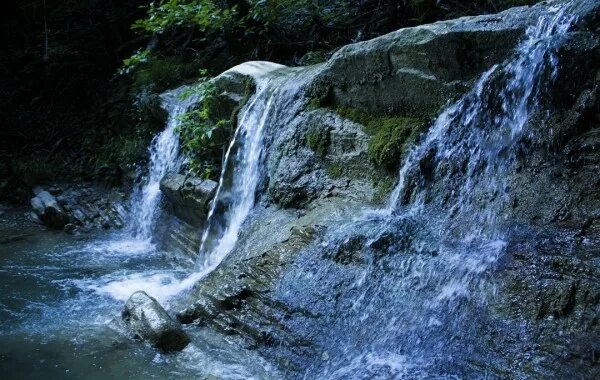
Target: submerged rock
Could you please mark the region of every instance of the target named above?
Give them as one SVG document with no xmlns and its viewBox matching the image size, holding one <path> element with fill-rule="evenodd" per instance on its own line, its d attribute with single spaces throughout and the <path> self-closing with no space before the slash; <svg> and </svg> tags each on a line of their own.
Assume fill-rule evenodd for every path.
<svg viewBox="0 0 600 380">
<path fill-rule="evenodd" d="M 128 300 L 122 313 L 122 317 L 125 324 L 135 337 L 142 340 L 148 341 L 151 345 L 164 351 L 179 351 L 186 347 L 191 340 L 183 330 L 180 323 L 172 318 L 156 300 L 143 291 L 137 291 Z"/>
</svg>

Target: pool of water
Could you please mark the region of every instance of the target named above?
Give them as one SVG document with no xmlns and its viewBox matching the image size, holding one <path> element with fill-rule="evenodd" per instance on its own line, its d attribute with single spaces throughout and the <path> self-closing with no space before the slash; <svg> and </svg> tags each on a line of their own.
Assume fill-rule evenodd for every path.
<svg viewBox="0 0 600 380">
<path fill-rule="evenodd" d="M 126 234 L 107 233 L 88 236 L 71 236 L 60 232 L 42 231 L 35 227 L 24 228 L 1 220 L 0 226 L 0 372 L 3 378 L 103 379 L 110 378 L 202 378 L 211 377 L 235 379 L 278 377 L 263 359 L 224 337 L 196 327 L 187 328 L 193 342 L 180 353 L 164 354 L 140 342 L 131 340 L 116 324 L 128 295 L 139 289 L 146 290 L 161 301 L 168 310 L 178 280 L 189 275 L 192 270 L 165 258 L 164 254 L 147 242 L 132 239 Z"/>
</svg>

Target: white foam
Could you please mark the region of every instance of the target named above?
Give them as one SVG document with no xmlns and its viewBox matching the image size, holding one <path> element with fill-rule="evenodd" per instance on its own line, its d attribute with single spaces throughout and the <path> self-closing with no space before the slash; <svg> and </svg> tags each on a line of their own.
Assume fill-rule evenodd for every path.
<svg viewBox="0 0 600 380">
<path fill-rule="evenodd" d="M 113 274 L 92 283 L 84 283 L 80 286 L 84 288 L 93 291 L 120 301 L 126 301 L 134 292 L 143 291 L 147 293 L 156 299 L 162 304 L 166 304 L 175 296 L 189 289 L 207 274 L 207 271 L 198 272 L 183 278 L 180 271 L 153 271 L 147 272 L 123 273 L 119 275 Z"/>
<path fill-rule="evenodd" d="M 95 242 L 87 246 L 86 249 L 91 252 L 98 254 L 117 255 L 138 255 L 147 254 L 155 251 L 156 249 L 149 239 L 139 239 L 128 237 L 125 238 L 108 241 Z"/>
</svg>

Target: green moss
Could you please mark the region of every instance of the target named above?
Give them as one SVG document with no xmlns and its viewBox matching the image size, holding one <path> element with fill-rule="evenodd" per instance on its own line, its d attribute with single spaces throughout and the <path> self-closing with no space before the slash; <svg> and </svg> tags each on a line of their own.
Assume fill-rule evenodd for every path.
<svg viewBox="0 0 600 380">
<path fill-rule="evenodd" d="M 340 178 L 344 174 L 344 170 L 342 165 L 338 163 L 334 163 L 334 164 L 329 165 L 326 170 L 329 177 L 333 178 L 334 179 Z"/>
<path fill-rule="evenodd" d="M 364 131 L 372 137 L 369 143 L 368 151 L 369 157 L 375 164 L 382 167 L 389 172 L 393 172 L 397 171 L 399 165 L 410 146 L 414 144 L 426 127 L 426 123 L 421 119 L 400 116 L 390 115 L 379 116 L 368 114 L 358 110 L 350 108 L 339 108 L 335 111 L 342 116 L 362 125 L 364 127 Z"/>
<path fill-rule="evenodd" d="M 308 102 L 306 108 L 307 111 L 312 111 L 318 109 L 322 107 L 321 100 L 317 98 L 311 98 Z"/>
<path fill-rule="evenodd" d="M 330 144 L 330 132 L 328 128 L 323 129 L 319 129 L 315 127 L 311 127 L 308 131 L 305 136 L 305 140 L 306 146 L 314 152 L 323 157 L 327 154 L 328 148 Z"/>
</svg>

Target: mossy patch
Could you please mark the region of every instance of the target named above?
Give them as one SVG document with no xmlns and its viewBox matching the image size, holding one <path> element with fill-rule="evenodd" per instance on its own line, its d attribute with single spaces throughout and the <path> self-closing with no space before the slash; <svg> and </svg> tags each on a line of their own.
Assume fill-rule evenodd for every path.
<svg viewBox="0 0 600 380">
<path fill-rule="evenodd" d="M 330 132 L 329 128 L 320 128 L 313 126 L 307 132 L 305 136 L 305 142 L 307 147 L 320 156 L 323 157 L 326 155 L 330 144 Z"/>
<path fill-rule="evenodd" d="M 326 171 L 329 177 L 333 179 L 337 179 L 342 177 L 344 173 L 344 170 L 342 165 L 338 163 L 333 163 L 326 168 Z"/>
<path fill-rule="evenodd" d="M 191 96 L 199 92 L 200 100 L 195 108 L 182 115 L 178 129 L 183 153 L 185 154 L 190 172 L 194 175 L 212 179 L 217 179 L 221 164 L 222 156 L 230 141 L 238 122 L 239 113 L 254 91 L 254 83 L 249 79 L 245 84 L 244 95 L 241 101 L 235 101 L 228 97 L 220 94 L 212 83 L 208 82 L 202 83 L 192 90 L 186 92 L 183 96 Z"/>
<path fill-rule="evenodd" d="M 382 203 L 386 201 L 394 188 L 396 184 L 396 179 L 392 177 L 388 176 L 383 176 L 377 178 L 373 180 L 373 184 L 375 188 L 375 192 L 373 197 L 373 201 L 377 203 Z"/>
<path fill-rule="evenodd" d="M 425 131 L 427 124 L 424 120 L 416 118 L 391 115 L 372 115 L 356 109 L 342 107 L 335 110 L 338 114 L 363 126 L 365 133 L 371 136 L 368 149 L 368 155 L 372 162 L 389 172 L 393 172 L 397 171 L 400 163 L 411 145 L 415 143 L 421 134 Z"/>
</svg>

